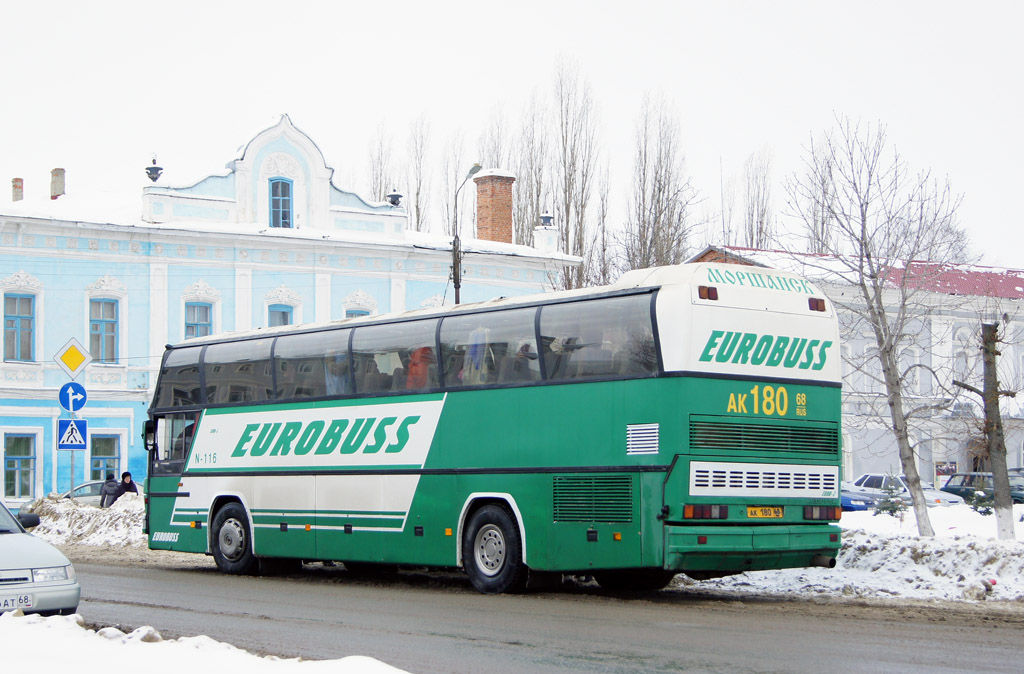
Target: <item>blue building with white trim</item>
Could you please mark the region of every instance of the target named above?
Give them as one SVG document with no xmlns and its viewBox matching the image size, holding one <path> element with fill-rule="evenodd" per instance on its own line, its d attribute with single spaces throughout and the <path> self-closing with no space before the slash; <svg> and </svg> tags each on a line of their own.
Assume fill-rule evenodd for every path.
<svg viewBox="0 0 1024 674">
<path fill-rule="evenodd" d="M 4 502 L 15 508 L 34 498 L 127 469 L 137 478 L 145 476 L 146 458 L 140 437 L 164 345 L 207 334 L 406 310 L 452 302 L 450 238 L 411 231 L 404 207 L 390 203 L 371 203 L 332 184 L 332 172 L 316 144 L 283 114 L 276 124 L 254 136 L 224 170 L 185 187 L 154 185 L 143 188 L 141 214 L 121 215 L 131 204 L 99 203 L 75 194 L 73 179 L 46 201 L 15 200 L 0 202 L 0 288 L 4 303 L 4 349 L 0 375 L 0 448 Z M 548 291 L 563 267 L 579 264 L 579 259 L 555 252 L 553 232 L 540 229 L 537 248 L 464 237 L 462 300 L 466 302 Z M 70 338 L 78 339 L 94 359 L 75 379 L 88 390 L 88 403 L 77 415 L 88 422 L 87 449 L 77 452 L 57 450 L 57 421 L 71 416 L 58 405 L 57 392 L 70 378 L 53 359 Z M 474 179 L 483 200 L 489 179 L 508 180 L 508 172 L 483 170 Z M 11 198 L 19 199 L 20 180 Z"/>
</svg>

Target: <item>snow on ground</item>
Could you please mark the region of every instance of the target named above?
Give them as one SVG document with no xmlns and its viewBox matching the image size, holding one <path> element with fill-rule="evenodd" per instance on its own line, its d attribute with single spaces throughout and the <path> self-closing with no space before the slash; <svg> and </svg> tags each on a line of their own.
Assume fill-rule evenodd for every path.
<svg viewBox="0 0 1024 674">
<path fill-rule="evenodd" d="M 966 505 L 928 508 L 935 537 L 918 538 L 916 518 L 911 510 L 905 512 L 902 520 L 885 514 L 876 515 L 871 511 L 843 512 L 843 544 L 835 569 L 818 568 L 755 572 L 694 584 L 693 588 L 705 588 L 719 591 L 794 596 L 840 596 L 864 598 L 901 598 L 960 601 L 1003 600 L 1024 600 L 1024 525 L 1020 521 L 1024 513 L 1024 505 L 1013 506 L 1017 541 L 996 541 L 996 515 L 982 516 Z"/>
<path fill-rule="evenodd" d="M 978 603 L 991 600 L 1014 601 L 1024 600 L 1024 542 L 996 540 L 995 515 L 982 516 L 966 505 L 928 509 L 935 537 L 919 538 L 914 513 L 908 510 L 901 519 L 869 511 L 843 513 L 843 546 L 835 569 L 819 568 L 753 572 L 716 580 L 695 582 L 683 576 L 677 577 L 676 588 L 740 595 L 749 594 L 796 597 L 900 598 Z M 82 663 L 97 663 L 98 672 L 102 663 L 130 661 L 155 674 L 191 667 L 221 667 L 271 674 L 313 674 L 330 671 L 334 674 L 381 674 L 401 671 L 368 657 L 356 656 L 330 661 L 283 660 L 256 656 L 205 636 L 163 640 L 152 627 L 144 627 L 126 635 L 115 629 L 87 630 L 79 616 L 59 617 L 20 616 L 20 611 L 0 615 L 0 649 L 6 663 L 22 658 L 46 669 L 82 669 Z M 21 509 L 39 514 L 42 521 L 33 533 L 56 545 L 145 548 L 146 540 L 141 531 L 144 510 L 141 497 L 128 494 L 105 510 L 50 496 Z M 1017 539 L 1024 537 L 1024 506 L 1013 507 Z"/>
<path fill-rule="evenodd" d="M 352 656 L 334 660 L 308 661 L 258 656 L 205 636 L 165 640 L 151 627 L 141 627 L 128 634 L 110 626 L 96 631 L 86 629 L 81 615 L 44 617 L 24 614 L 20 610 L 0 614 L 0 651 L 3 655 L 5 671 L 22 671 L 15 665 L 31 666 L 34 671 L 76 671 L 86 673 L 116 671 L 139 671 L 148 674 L 178 674 L 182 672 L 232 671 L 259 674 L 393 674 L 405 672 L 368 657 Z"/>
</svg>

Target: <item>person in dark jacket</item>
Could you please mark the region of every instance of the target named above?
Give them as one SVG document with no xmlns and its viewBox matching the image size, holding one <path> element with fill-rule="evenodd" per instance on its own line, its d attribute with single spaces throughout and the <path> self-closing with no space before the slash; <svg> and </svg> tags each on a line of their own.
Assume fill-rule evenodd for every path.
<svg viewBox="0 0 1024 674">
<path fill-rule="evenodd" d="M 127 471 L 123 472 L 121 477 L 122 479 L 118 486 L 118 492 L 114 500 L 115 500 L 125 493 L 130 492 L 137 494 L 139 493 L 136 483 L 133 482 L 131 473 Z"/>
<path fill-rule="evenodd" d="M 117 482 L 113 473 L 107 473 L 106 480 L 101 488 L 100 495 L 100 508 L 108 508 L 123 492 L 119 492 L 120 484 Z"/>
</svg>

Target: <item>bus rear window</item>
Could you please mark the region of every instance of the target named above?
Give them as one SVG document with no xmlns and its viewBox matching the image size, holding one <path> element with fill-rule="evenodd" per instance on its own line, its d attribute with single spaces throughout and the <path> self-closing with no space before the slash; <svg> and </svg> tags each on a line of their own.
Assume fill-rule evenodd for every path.
<svg viewBox="0 0 1024 674">
<path fill-rule="evenodd" d="M 540 320 L 541 346 L 546 378 L 554 380 L 608 377 L 635 377 L 657 374 L 657 359 L 651 317 L 651 295 L 646 294 L 546 306 L 542 307 Z"/>
</svg>

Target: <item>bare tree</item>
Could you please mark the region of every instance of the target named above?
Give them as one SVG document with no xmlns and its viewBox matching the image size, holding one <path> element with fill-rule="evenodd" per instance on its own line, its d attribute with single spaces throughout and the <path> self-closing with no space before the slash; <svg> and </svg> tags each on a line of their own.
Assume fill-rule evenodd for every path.
<svg viewBox="0 0 1024 674">
<path fill-rule="evenodd" d="M 492 112 L 490 120 L 480 139 L 478 157 L 483 167 L 488 168 L 510 169 L 510 142 L 508 136 L 506 118 L 501 107 L 496 106 Z"/>
<path fill-rule="evenodd" d="M 719 243 L 726 246 L 734 244 L 734 235 L 733 220 L 735 208 L 736 192 L 736 178 L 725 179 L 723 165 L 720 157 L 720 206 L 719 217 L 721 229 Z"/>
<path fill-rule="evenodd" d="M 609 174 L 609 168 L 606 164 L 600 175 L 597 196 L 597 218 L 594 239 L 588 249 L 589 258 L 587 264 L 588 275 L 587 280 L 588 285 L 606 285 L 612 282 L 614 274 L 612 242 L 612 233 L 608 231 L 610 179 Z"/>
<path fill-rule="evenodd" d="M 1000 390 L 997 369 L 997 358 L 1000 354 L 999 345 L 1003 340 L 997 323 L 982 323 L 981 348 L 983 356 L 983 388 L 979 389 L 962 381 L 954 380 L 954 384 L 979 396 L 984 407 L 984 421 L 982 425 L 982 433 L 985 439 L 985 451 L 993 476 L 994 506 L 997 523 L 997 537 L 1002 540 L 1015 540 L 1015 528 L 1007 463 L 1007 454 L 999 401 L 1000 396 L 1015 397 L 1015 392 Z"/>
<path fill-rule="evenodd" d="M 441 165 L 441 175 L 439 197 L 444 225 L 444 232 L 449 236 L 455 236 L 456 191 L 463 180 L 469 167 L 464 157 L 462 134 L 456 133 L 447 140 L 442 156 Z M 472 220 L 466 218 L 465 210 L 460 204 L 458 211 L 461 222 L 458 227 L 460 236 L 473 230 L 465 228 L 466 223 Z M 457 196 L 461 200 L 465 199 L 466 189 Z"/>
<path fill-rule="evenodd" d="M 430 125 L 426 113 L 422 113 L 411 123 L 408 148 L 409 154 L 409 184 L 408 207 L 412 229 L 416 231 L 425 231 L 428 225 L 427 214 L 429 206 L 430 174 L 427 170 L 426 163 L 429 145 L 429 135 Z"/>
<path fill-rule="evenodd" d="M 555 215 L 561 242 L 564 252 L 586 259 L 587 231 L 587 211 L 590 200 L 597 152 L 596 137 L 596 112 L 589 85 L 582 81 L 576 67 L 563 61 L 557 69 L 554 90 L 556 135 L 555 146 L 556 175 L 555 180 Z M 561 282 L 564 289 L 583 287 L 587 276 L 586 269 L 582 266 L 563 269 Z"/>
<path fill-rule="evenodd" d="M 518 177 L 513 197 L 514 243 L 526 245 L 533 245 L 533 229 L 539 222 L 541 214 L 550 207 L 550 190 L 548 116 L 547 112 L 535 94 L 525 109 L 520 130 L 513 148 L 513 169 Z"/>
<path fill-rule="evenodd" d="M 687 238 L 692 229 L 691 214 L 698 197 L 684 171 L 684 161 L 679 145 L 678 123 L 663 98 L 654 103 L 649 96 L 644 96 L 636 128 L 633 185 L 629 216 L 622 237 L 623 263 L 626 270 L 680 263 L 687 253 Z"/>
<path fill-rule="evenodd" d="M 960 199 L 947 183 L 936 181 L 926 172 L 913 175 L 900 154 L 888 148 L 885 126 L 862 125 L 837 116 L 837 125 L 805 159 L 805 170 L 791 177 L 786 184 L 789 206 L 812 238 L 822 215 L 830 225 L 830 238 L 818 242 L 831 257 L 827 273 L 839 284 L 854 291 L 834 294 L 833 302 L 844 310 L 850 324 L 845 329 L 869 333 L 873 348 L 868 352 L 875 362 L 887 408 L 886 421 L 896 443 L 900 463 L 912 495 L 920 535 L 934 535 L 923 496 L 910 425 L 947 404 L 933 397 L 921 399 L 909 394 L 912 381 L 926 365 L 906 356 L 925 332 L 920 328 L 929 315 L 929 283 L 945 264 L 964 260 L 967 238 L 955 221 Z"/>
<path fill-rule="evenodd" d="M 391 135 L 388 131 L 384 122 L 380 122 L 371 140 L 370 146 L 369 177 L 369 192 L 370 198 L 376 201 L 383 201 L 388 193 L 395 187 L 395 175 L 392 164 L 392 146 Z"/>
<path fill-rule="evenodd" d="M 772 198 L 771 193 L 771 168 L 772 156 L 769 148 L 762 148 L 761 150 L 749 156 L 745 163 L 744 236 L 744 244 L 748 247 L 758 249 L 766 248 L 772 236 L 771 223 Z"/>
<path fill-rule="evenodd" d="M 804 194 L 789 194 L 790 198 L 798 200 L 794 205 L 804 221 L 808 253 L 816 254 L 826 254 L 836 248 L 836 243 L 831 213 L 836 199 L 832 161 L 826 149 L 816 145 L 812 136 L 805 161 L 806 174 L 814 177 L 816 182 L 805 186 Z"/>
</svg>

